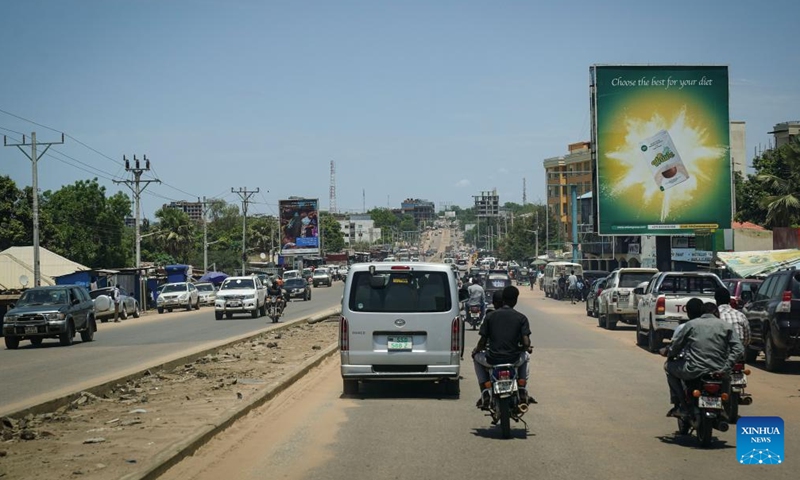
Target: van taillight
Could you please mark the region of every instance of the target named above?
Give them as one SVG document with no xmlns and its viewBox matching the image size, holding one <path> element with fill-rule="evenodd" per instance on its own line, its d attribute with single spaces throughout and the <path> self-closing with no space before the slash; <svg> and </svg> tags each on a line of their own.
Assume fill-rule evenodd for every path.
<svg viewBox="0 0 800 480">
<path fill-rule="evenodd" d="M 665 297 L 662 296 L 657 299 L 656 308 L 656 315 L 664 315 L 666 310 L 665 303 Z"/>
<path fill-rule="evenodd" d="M 340 316 L 340 350 L 343 351 L 349 351 L 349 325 L 347 320 L 344 316 Z"/>
<path fill-rule="evenodd" d="M 792 292 L 790 291 L 784 291 L 783 294 L 781 303 L 776 307 L 776 312 L 781 312 L 786 313 L 791 312 L 791 308 Z"/>
<path fill-rule="evenodd" d="M 460 336 L 461 322 L 459 317 L 455 317 L 451 324 L 451 352 L 460 352 Z"/>
</svg>

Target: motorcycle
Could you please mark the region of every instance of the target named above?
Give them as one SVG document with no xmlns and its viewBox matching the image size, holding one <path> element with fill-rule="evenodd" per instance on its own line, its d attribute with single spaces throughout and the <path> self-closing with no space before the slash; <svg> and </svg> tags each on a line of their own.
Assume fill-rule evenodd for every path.
<svg viewBox="0 0 800 480">
<path fill-rule="evenodd" d="M 466 317 L 466 321 L 471 325 L 473 330 L 477 330 L 480 326 L 483 320 L 483 317 L 481 313 L 481 305 L 473 305 L 468 307 L 468 311 Z"/>
<path fill-rule="evenodd" d="M 752 396 L 744 391 L 747 384 L 747 376 L 752 372 L 748 369 L 746 369 L 744 363 L 736 363 L 733 368 L 733 372 L 731 376 L 730 387 L 730 397 L 727 411 L 729 422 L 735 424 L 739 417 L 739 405 L 751 405 L 753 401 Z"/>
<path fill-rule="evenodd" d="M 690 409 L 688 415 L 677 418 L 678 430 L 681 435 L 690 435 L 693 429 L 702 448 L 708 448 L 712 440 L 712 428 L 724 432 L 730 429 L 724 404 L 730 400 L 729 395 L 724 388 L 725 373 L 716 373 L 704 376 L 699 379 L 686 382 L 684 390 L 686 402 Z"/>
<path fill-rule="evenodd" d="M 280 298 L 274 295 L 270 297 L 268 303 L 268 314 L 274 323 L 278 322 L 278 318 L 279 319 L 283 312 L 283 308 L 280 304 Z"/>
<path fill-rule="evenodd" d="M 517 369 L 523 359 L 511 364 L 485 365 L 490 371 L 490 380 L 483 386 L 489 391 L 490 399 L 488 410 L 493 425 L 500 424 L 502 437 L 506 439 L 511 438 L 511 430 L 510 421 L 522 422 L 527 432 L 527 423 L 521 418 L 528 410 L 528 403 L 522 399 L 520 389 L 524 387 L 524 379 L 517 379 Z"/>
</svg>

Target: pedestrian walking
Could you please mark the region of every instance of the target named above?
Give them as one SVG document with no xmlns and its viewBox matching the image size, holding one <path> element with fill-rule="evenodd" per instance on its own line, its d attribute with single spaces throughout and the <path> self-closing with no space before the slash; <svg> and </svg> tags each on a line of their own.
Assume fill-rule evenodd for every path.
<svg viewBox="0 0 800 480">
<path fill-rule="evenodd" d="M 112 299 L 114 303 L 114 323 L 120 323 L 119 314 L 120 294 L 119 285 L 115 284 L 112 290 Z"/>
</svg>

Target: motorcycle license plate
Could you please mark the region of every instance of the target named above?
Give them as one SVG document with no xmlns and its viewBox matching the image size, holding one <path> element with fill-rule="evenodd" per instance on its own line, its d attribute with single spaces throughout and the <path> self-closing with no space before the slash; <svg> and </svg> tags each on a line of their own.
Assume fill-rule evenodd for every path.
<svg viewBox="0 0 800 480">
<path fill-rule="evenodd" d="M 716 397 L 701 396 L 699 399 L 699 408 L 709 408 L 722 409 L 722 400 L 720 397 Z"/>
<path fill-rule="evenodd" d="M 392 351 L 403 350 L 412 350 L 412 336 L 389 336 L 387 339 L 387 346 L 388 350 Z"/>
<path fill-rule="evenodd" d="M 514 380 L 499 380 L 494 383 L 494 393 L 499 394 L 510 393 L 514 391 Z"/>
<path fill-rule="evenodd" d="M 736 373 L 732 375 L 731 380 L 731 385 L 737 385 L 746 386 L 746 383 L 747 384 L 745 375 L 740 373 Z"/>
<path fill-rule="evenodd" d="M 38 328 L 35 326 L 26 326 L 24 330 L 25 332 L 25 334 L 34 334 L 38 333 Z"/>
</svg>

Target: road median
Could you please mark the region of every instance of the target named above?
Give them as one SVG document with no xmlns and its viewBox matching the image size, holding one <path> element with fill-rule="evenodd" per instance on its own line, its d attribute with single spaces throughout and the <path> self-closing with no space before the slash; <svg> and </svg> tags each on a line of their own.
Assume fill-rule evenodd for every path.
<svg viewBox="0 0 800 480">
<path fill-rule="evenodd" d="M 13 479 L 15 474 L 24 476 L 32 468 L 45 478 L 109 478 L 154 479 L 253 409 L 267 402 L 337 351 L 338 307 L 323 311 L 316 315 L 265 328 L 177 358 L 70 395 L 63 396 L 3 418 L 0 424 L 0 438 L 6 441 L 2 449 L 6 452 L 0 464 Z"/>
</svg>

